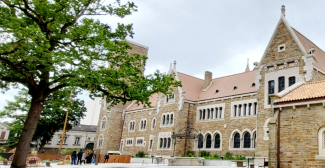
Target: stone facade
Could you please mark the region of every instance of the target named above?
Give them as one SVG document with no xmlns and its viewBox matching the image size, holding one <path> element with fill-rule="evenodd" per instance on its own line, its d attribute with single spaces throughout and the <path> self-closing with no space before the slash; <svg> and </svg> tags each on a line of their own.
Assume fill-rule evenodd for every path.
<svg viewBox="0 0 325 168">
<path fill-rule="evenodd" d="M 158 99 L 154 99 L 156 105 L 150 108 L 132 109 L 134 105 L 130 102 L 125 105 L 117 105 L 110 110 L 110 117 L 106 130 L 100 130 L 101 121 L 98 123 L 97 138 L 102 135 L 105 139 L 102 147 L 103 151 L 119 150 L 134 156 L 138 151 L 144 151 L 147 155 L 162 156 L 179 156 L 188 151 L 194 151 L 198 154 L 200 150 L 208 151 L 212 154 L 224 155 L 227 151 L 235 155 L 242 155 L 255 158 L 254 164 L 258 165 L 265 159 L 269 161 L 271 167 L 277 167 L 280 160 L 280 167 L 312 167 L 324 165 L 324 161 L 321 156 L 317 157 L 317 130 L 324 125 L 323 104 L 312 105 L 308 108 L 303 106 L 292 109 L 292 107 L 276 108 L 269 101 L 269 95 L 284 95 L 289 93 L 297 83 L 324 80 L 324 74 L 322 70 L 313 65 L 313 59 L 317 59 L 312 53 L 307 56 L 306 47 L 298 39 L 296 30 L 291 27 L 282 15 L 260 62 L 254 63 L 254 70 L 255 78 L 250 81 L 249 76 L 252 71 L 246 71 L 232 76 L 242 78 L 231 86 L 221 86 L 218 82 L 224 83 L 227 79 L 217 78 L 212 80 L 212 73 L 206 72 L 204 80 L 184 77 L 180 78 L 176 69 L 176 64 L 168 71 L 175 74 L 175 80 L 182 81 L 183 87 L 174 88 L 173 98 L 159 93 Z M 170 136 L 174 133 L 186 134 L 184 128 L 188 124 L 196 129 L 191 133 L 197 135 L 196 139 L 176 139 L 176 143 Z M 248 84 L 247 91 L 240 91 L 242 82 Z M 100 119 L 107 115 L 107 109 L 103 106 Z M 173 119 L 172 124 L 164 124 L 164 120 L 171 121 L 171 115 Z M 201 147 L 200 136 L 201 134 L 203 142 Z M 278 149 L 278 138 L 280 138 L 280 145 Z M 281 120 L 278 124 L 278 114 Z M 146 126 L 142 129 L 144 120 Z M 130 129 L 134 123 L 134 129 Z M 154 119 L 155 127 L 152 126 Z M 229 89 L 226 93 L 222 91 Z"/>
</svg>

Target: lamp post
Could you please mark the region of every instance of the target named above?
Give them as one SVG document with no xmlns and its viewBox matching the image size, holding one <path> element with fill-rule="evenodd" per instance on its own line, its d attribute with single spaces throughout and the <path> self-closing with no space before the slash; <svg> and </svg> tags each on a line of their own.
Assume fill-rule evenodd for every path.
<svg viewBox="0 0 325 168">
<path fill-rule="evenodd" d="M 72 98 L 73 90 L 71 90 L 69 101 L 68 108 L 66 114 L 65 121 L 63 129 L 61 138 L 60 143 L 59 152 L 58 150 L 58 155 L 57 159 L 60 159 L 60 155 L 62 147 L 64 136 L 67 122 L 68 116 L 70 105 Z"/>
</svg>

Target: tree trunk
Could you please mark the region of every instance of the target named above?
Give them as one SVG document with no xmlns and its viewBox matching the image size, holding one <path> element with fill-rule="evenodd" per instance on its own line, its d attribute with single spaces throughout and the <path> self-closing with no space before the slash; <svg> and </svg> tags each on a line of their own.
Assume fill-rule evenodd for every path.
<svg viewBox="0 0 325 168">
<path fill-rule="evenodd" d="M 33 98 L 31 102 L 31 106 L 28 113 L 28 116 L 24 124 L 24 127 L 17 146 L 16 149 L 15 156 L 11 165 L 11 168 L 25 168 L 26 166 L 26 159 L 29 152 L 30 154 L 30 144 L 32 140 L 34 134 L 36 130 L 37 125 L 39 121 L 41 112 L 43 109 L 43 102 L 40 97 L 36 98 Z"/>
</svg>

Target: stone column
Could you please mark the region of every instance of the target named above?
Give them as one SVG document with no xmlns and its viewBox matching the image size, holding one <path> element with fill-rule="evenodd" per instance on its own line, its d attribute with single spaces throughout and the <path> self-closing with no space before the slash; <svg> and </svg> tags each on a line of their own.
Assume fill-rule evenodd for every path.
<svg viewBox="0 0 325 168">
<path fill-rule="evenodd" d="M 236 108 L 237 108 L 236 111 L 236 117 L 238 117 L 239 113 L 239 103 Z"/>
</svg>

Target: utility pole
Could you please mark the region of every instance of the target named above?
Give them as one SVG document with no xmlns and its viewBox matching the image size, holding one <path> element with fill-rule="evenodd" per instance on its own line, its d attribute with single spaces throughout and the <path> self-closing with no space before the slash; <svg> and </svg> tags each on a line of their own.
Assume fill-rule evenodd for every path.
<svg viewBox="0 0 325 168">
<path fill-rule="evenodd" d="M 60 143 L 59 152 L 58 150 L 58 155 L 57 159 L 60 159 L 60 155 L 62 147 L 64 136 L 67 122 L 69 110 L 70 108 L 71 99 L 72 101 L 73 90 L 71 90 L 69 101 L 68 108 L 66 114 L 65 121 L 63 129 L 61 138 Z"/>
</svg>

